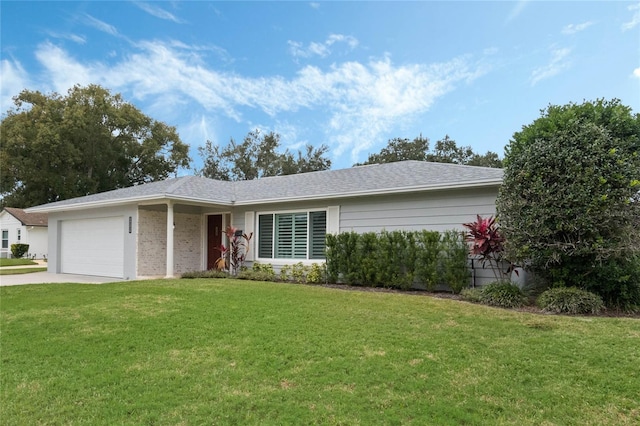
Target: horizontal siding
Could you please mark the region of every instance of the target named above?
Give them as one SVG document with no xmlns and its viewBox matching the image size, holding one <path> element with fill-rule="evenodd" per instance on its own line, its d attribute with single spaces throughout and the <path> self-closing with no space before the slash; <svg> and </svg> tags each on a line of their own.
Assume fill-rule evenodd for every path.
<svg viewBox="0 0 640 426">
<path fill-rule="evenodd" d="M 368 232 L 379 232 L 383 230 L 420 230 L 425 229 L 439 231 L 454 229 L 463 229 L 462 224 L 475 220 L 477 214 L 486 216 L 495 214 L 495 201 L 497 194 L 497 189 L 460 190 L 456 191 L 441 191 L 421 194 L 395 195 L 346 200 L 341 204 L 340 217 L 340 232 L 354 231 L 359 233 Z"/>
</svg>

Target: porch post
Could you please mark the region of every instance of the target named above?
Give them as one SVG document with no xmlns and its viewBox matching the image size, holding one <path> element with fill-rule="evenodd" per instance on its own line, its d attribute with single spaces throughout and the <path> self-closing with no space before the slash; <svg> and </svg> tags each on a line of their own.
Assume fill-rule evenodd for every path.
<svg viewBox="0 0 640 426">
<path fill-rule="evenodd" d="M 166 242 L 167 240 L 166 249 L 166 278 L 173 278 L 174 274 L 174 215 L 173 202 L 168 200 L 167 205 L 167 235 Z"/>
</svg>

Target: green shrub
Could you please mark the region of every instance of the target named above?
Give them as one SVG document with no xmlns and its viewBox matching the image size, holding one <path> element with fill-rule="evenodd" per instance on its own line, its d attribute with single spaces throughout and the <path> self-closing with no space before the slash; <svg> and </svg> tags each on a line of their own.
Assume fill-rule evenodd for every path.
<svg viewBox="0 0 640 426">
<path fill-rule="evenodd" d="M 460 295 L 462 299 L 463 300 L 474 303 L 481 303 L 482 288 L 478 287 L 474 287 L 476 288 L 466 288 L 461 290 Z"/>
<path fill-rule="evenodd" d="M 29 248 L 29 244 L 22 244 L 19 243 L 15 244 L 11 244 L 11 252 L 13 257 L 18 259 L 21 258 L 28 252 Z"/>
<path fill-rule="evenodd" d="M 496 281 L 485 286 L 482 290 L 480 297 L 480 302 L 487 305 L 505 308 L 515 308 L 523 306 L 526 302 L 527 299 L 519 287 L 507 281 Z"/>
<path fill-rule="evenodd" d="M 340 282 L 350 285 L 358 285 L 406 289 L 412 288 L 414 284 L 424 284 L 428 290 L 433 290 L 437 284 L 446 284 L 456 293 L 469 284 L 470 272 L 468 268 L 468 248 L 460 231 L 449 231 L 441 234 L 436 231 L 383 231 L 379 233 L 372 232 L 360 234 L 349 232 L 336 235 L 327 235 L 326 265 L 327 281 L 332 282 Z"/>
<path fill-rule="evenodd" d="M 585 276 L 582 287 L 589 291 L 601 296 L 606 306 L 610 309 L 629 312 L 635 312 L 640 310 L 640 255 L 628 255 L 626 258 L 618 257 L 611 258 L 601 263 L 597 262 L 594 266 L 591 274 Z"/>
<path fill-rule="evenodd" d="M 291 269 L 292 269 L 290 265 L 283 265 L 280 270 L 279 279 L 282 281 L 286 282 L 290 280 L 291 278 L 290 273 L 291 275 Z"/>
<path fill-rule="evenodd" d="M 292 270 L 291 275 L 294 282 L 299 283 L 305 283 L 306 281 L 306 276 L 309 268 L 302 263 L 303 262 L 298 262 L 292 266 Z"/>
<path fill-rule="evenodd" d="M 269 281 L 274 281 L 276 277 L 276 276 L 275 272 L 271 263 L 262 264 L 258 262 L 254 262 L 252 266 L 252 271 L 261 275 L 269 276 L 270 277 Z"/>
<path fill-rule="evenodd" d="M 543 111 L 540 117 L 514 134 L 505 150 L 503 181 L 496 204 L 501 229 L 506 239 L 506 257 L 524 265 L 549 286 L 580 287 L 599 294 L 607 305 L 627 309 L 639 303 L 640 291 L 629 270 L 640 268 L 629 264 L 629 260 L 613 259 L 619 256 L 637 256 L 640 237 L 640 158 L 639 152 L 640 116 L 616 99 L 610 101 L 599 99 L 593 102 L 560 106 L 551 105 Z"/>
<path fill-rule="evenodd" d="M 187 279 L 204 278 L 227 278 L 228 274 L 226 272 L 213 269 L 212 270 L 198 271 L 192 271 L 181 274 L 181 278 Z"/>
<path fill-rule="evenodd" d="M 605 307 L 601 297 L 591 292 L 573 287 L 558 287 L 547 290 L 540 295 L 537 301 L 538 306 L 545 312 L 564 314 L 597 314 Z"/>
<path fill-rule="evenodd" d="M 244 280 L 261 281 L 275 281 L 276 279 L 275 274 L 270 273 L 266 271 L 249 269 L 245 269 L 240 271 L 236 277 L 236 278 Z"/>
<path fill-rule="evenodd" d="M 424 231 L 417 232 L 416 239 L 417 250 L 416 255 L 416 266 L 415 271 L 417 280 L 424 285 L 428 291 L 433 291 L 438 283 L 438 268 L 440 248 L 440 233 L 433 231 L 422 230 Z"/>
<path fill-rule="evenodd" d="M 324 264 L 313 263 L 310 267 L 306 276 L 307 283 L 314 284 L 324 283 L 326 279 L 325 280 L 326 273 Z"/>
<path fill-rule="evenodd" d="M 469 286 L 470 272 L 468 265 L 468 247 L 465 241 L 463 234 L 457 231 L 447 231 L 442 234 L 441 245 L 440 262 L 439 266 L 441 277 L 445 284 L 449 286 L 456 295 L 464 288 Z"/>
</svg>

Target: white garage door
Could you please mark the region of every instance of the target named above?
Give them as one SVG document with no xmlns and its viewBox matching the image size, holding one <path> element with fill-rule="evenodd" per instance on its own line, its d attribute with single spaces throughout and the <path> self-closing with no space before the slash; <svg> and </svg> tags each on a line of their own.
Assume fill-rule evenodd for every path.
<svg viewBox="0 0 640 426">
<path fill-rule="evenodd" d="M 124 216 L 113 217 L 62 221 L 60 230 L 61 248 L 61 273 L 67 273 L 122 278 L 124 274 Z"/>
</svg>

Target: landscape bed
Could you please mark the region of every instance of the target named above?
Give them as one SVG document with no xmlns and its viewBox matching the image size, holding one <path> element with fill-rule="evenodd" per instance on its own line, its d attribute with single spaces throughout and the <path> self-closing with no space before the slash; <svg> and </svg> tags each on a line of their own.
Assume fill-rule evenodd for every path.
<svg viewBox="0 0 640 426">
<path fill-rule="evenodd" d="M 142 281 L 96 285 L 65 284 L 0 287 L 1 397 L 0 414 L 3 424 L 504 424 L 632 425 L 640 421 L 640 320 L 631 318 L 569 317 L 502 310 L 458 301 L 387 292 L 348 292 L 326 287 L 220 279 Z"/>
</svg>

